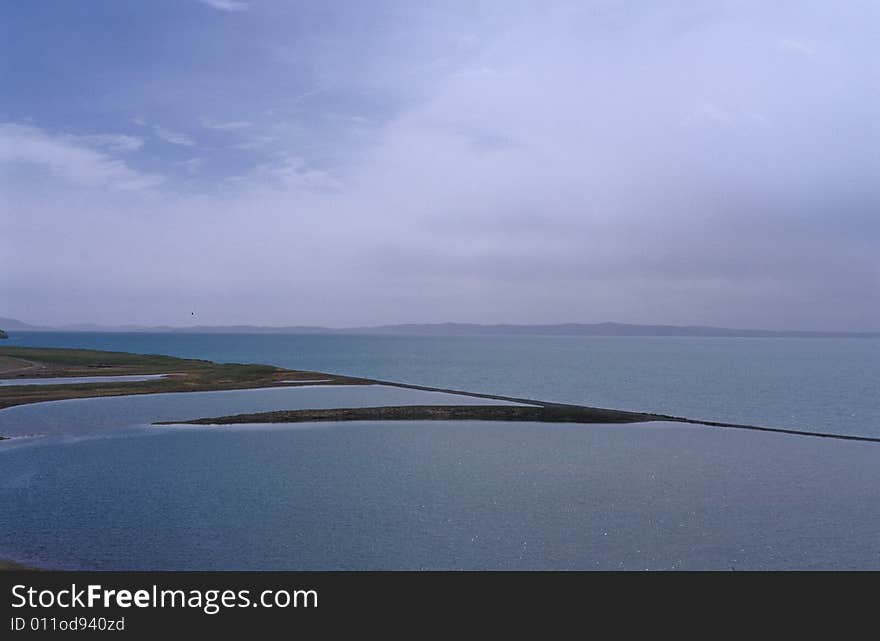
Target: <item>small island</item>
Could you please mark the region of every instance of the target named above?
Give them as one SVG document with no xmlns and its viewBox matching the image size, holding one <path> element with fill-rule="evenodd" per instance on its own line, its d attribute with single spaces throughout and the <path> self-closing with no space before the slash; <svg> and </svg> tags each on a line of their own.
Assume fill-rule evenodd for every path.
<svg viewBox="0 0 880 641">
<path fill-rule="evenodd" d="M 0 329 L 0 339 L 8 339 L 9 337 L 7 333 L 4 330 Z"/>
<path fill-rule="evenodd" d="M 631 423 L 664 420 L 660 415 L 597 408 L 543 404 L 538 406 L 506 405 L 417 405 L 293 410 L 287 410 L 198 419 L 181 422 L 166 421 L 153 423 L 157 425 L 186 424 L 209 425 L 225 425 L 255 423 L 281 423 L 389 420 L 424 421 L 428 420 L 457 421 L 477 420 L 484 421 L 578 423 Z"/>
</svg>

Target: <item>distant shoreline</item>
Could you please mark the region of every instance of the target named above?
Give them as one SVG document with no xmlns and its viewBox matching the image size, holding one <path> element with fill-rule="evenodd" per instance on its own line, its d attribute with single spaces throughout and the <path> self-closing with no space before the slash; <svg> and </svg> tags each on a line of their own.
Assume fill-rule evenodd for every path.
<svg viewBox="0 0 880 641">
<path fill-rule="evenodd" d="M 148 333 L 249 334 L 416 336 L 565 336 L 626 337 L 781 338 L 880 338 L 880 331 L 793 330 L 744 329 L 708 326 L 683 325 L 637 324 L 612 322 L 592 323 L 518 324 L 438 323 L 413 323 L 337 328 L 318 326 L 202 325 L 188 326 L 157 326 L 135 325 L 107 326 L 88 324 L 73 324 L 62 326 L 36 326 L 13 319 L 0 318 L 0 328 L 15 332 Z"/>
</svg>

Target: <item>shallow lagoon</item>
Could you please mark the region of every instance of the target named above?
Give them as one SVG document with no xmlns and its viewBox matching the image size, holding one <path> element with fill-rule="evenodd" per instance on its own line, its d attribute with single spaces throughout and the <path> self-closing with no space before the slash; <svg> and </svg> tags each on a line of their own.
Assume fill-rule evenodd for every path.
<svg viewBox="0 0 880 641">
<path fill-rule="evenodd" d="M 96 383 L 138 382 L 161 379 L 167 376 L 166 374 L 156 374 L 154 375 L 126 375 L 104 376 L 75 377 L 27 378 L 0 379 L 0 386 L 20 386 L 43 385 L 52 385 Z"/>
<path fill-rule="evenodd" d="M 78 435 L 146 429 L 153 422 L 289 409 L 322 409 L 326 408 L 429 404 L 442 405 L 487 405 L 512 403 L 466 396 L 376 385 L 324 386 L 319 385 L 223 391 L 155 394 L 63 400 L 17 406 L 0 410 L 0 435 L 11 436 L 52 435 Z"/>
<path fill-rule="evenodd" d="M 0 412 L 5 430 L 47 412 L 41 424 L 67 436 L 17 440 L 0 445 L 0 555 L 46 567 L 108 569 L 673 569 L 880 568 L 880 449 L 877 445 L 679 424 L 585 425 L 474 422 L 378 422 L 212 427 L 144 427 L 151 420 L 298 406 L 444 402 L 485 402 L 427 392 L 367 386 L 352 388 L 322 387 L 87 399 L 18 407 Z"/>
</svg>

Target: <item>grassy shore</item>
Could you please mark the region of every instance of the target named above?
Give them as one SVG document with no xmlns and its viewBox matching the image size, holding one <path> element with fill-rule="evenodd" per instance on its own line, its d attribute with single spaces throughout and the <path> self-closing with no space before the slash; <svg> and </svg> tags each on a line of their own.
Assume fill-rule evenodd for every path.
<svg viewBox="0 0 880 641">
<path fill-rule="evenodd" d="M 362 379 L 308 371 L 292 370 L 266 365 L 244 364 L 220 364 L 205 360 L 185 359 L 161 355 L 148 355 L 75 349 L 15 347 L 0 347 L 0 379 L 111 376 L 166 374 L 165 378 L 131 382 L 108 382 L 18 386 L 14 385 L 0 386 L 0 409 L 17 405 L 56 400 L 123 395 L 244 389 L 302 384 L 315 379 L 326 379 L 325 384 L 338 385 L 371 383 Z"/>
</svg>

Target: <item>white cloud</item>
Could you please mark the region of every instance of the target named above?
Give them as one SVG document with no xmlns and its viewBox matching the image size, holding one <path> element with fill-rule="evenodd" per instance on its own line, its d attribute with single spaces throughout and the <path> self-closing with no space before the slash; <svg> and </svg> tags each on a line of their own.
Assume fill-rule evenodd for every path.
<svg viewBox="0 0 880 641">
<path fill-rule="evenodd" d="M 193 174 L 198 173 L 201 168 L 203 164 L 203 159 L 199 158 L 193 158 L 185 161 L 182 161 L 178 164 L 185 169 L 188 173 Z"/>
<path fill-rule="evenodd" d="M 683 118 L 682 124 L 687 126 L 692 125 L 710 124 L 717 126 L 729 126 L 735 121 L 730 112 L 716 104 L 709 102 L 702 102 L 693 107 Z"/>
<path fill-rule="evenodd" d="M 248 3 L 238 0 L 197 0 L 201 3 L 214 9 L 225 11 L 242 11 L 248 9 Z"/>
<path fill-rule="evenodd" d="M 153 127 L 156 135 L 167 142 L 172 144 L 186 146 L 195 146 L 195 141 L 189 136 L 185 134 L 166 129 L 157 125 Z"/>
<path fill-rule="evenodd" d="M 95 134 L 93 135 L 79 136 L 75 138 L 84 143 L 109 150 L 113 152 L 127 152 L 136 151 L 142 147 L 144 143 L 143 138 L 121 134 Z"/>
<path fill-rule="evenodd" d="M 264 149 L 275 143 L 279 140 L 277 136 L 261 135 L 259 136 L 251 136 L 234 145 L 232 148 L 247 151 Z"/>
<path fill-rule="evenodd" d="M 254 167 L 247 175 L 230 178 L 234 181 L 255 188 L 280 188 L 294 192 L 307 193 L 333 193 L 342 189 L 342 184 L 326 172 L 309 167 L 302 158 L 288 154 L 282 154 L 274 161 L 261 164 Z"/>
<path fill-rule="evenodd" d="M 0 123 L 0 163 L 28 164 L 41 166 L 72 183 L 85 186 L 130 190 L 148 189 L 163 181 L 161 177 L 138 172 L 122 161 L 114 158 L 107 152 L 96 148 L 82 137 L 50 134 L 36 127 L 11 123 Z M 106 142 L 113 139 L 118 146 L 121 139 L 112 135 L 107 138 L 100 136 L 92 137 Z M 126 140 L 124 144 L 134 146 L 134 140 Z"/>
<path fill-rule="evenodd" d="M 140 134 L 158 147 L 148 162 L 165 165 L 169 184 L 147 203 L 127 192 L 94 189 L 71 198 L 67 190 L 15 188 L 20 167 L 1 175 L 0 187 L 15 194 L 15 207 L 0 207 L 16 224 L 4 226 L 12 278 L 40 296 L 30 305 L 48 318 L 101 315 L 104 322 L 178 322 L 170 310 L 198 305 L 205 322 L 356 324 L 411 319 L 533 322 L 610 317 L 639 321 L 714 322 L 718 324 L 862 326 L 877 318 L 876 205 L 876 158 L 870 153 L 880 131 L 870 107 L 878 85 L 862 41 L 849 48 L 816 26 L 802 25 L 816 42 L 779 42 L 793 21 L 761 22 L 754 33 L 741 22 L 706 25 L 689 14 L 670 27 L 667 11 L 584 17 L 583 25 L 540 9 L 499 26 L 474 24 L 483 41 L 476 56 L 455 58 L 445 36 L 402 65 L 389 64 L 387 48 L 399 50 L 401 40 L 383 32 L 382 47 L 316 32 L 320 45 L 298 47 L 299 67 L 278 83 L 280 67 L 238 64 L 240 52 L 218 43 L 216 51 L 236 57 L 216 92 L 201 90 L 212 78 L 170 56 L 166 76 L 183 75 L 176 83 L 150 90 L 164 100 L 126 103 L 127 114 L 145 116 Z M 80 164 L 113 173 L 120 167 L 99 162 L 125 156 L 79 141 Z M 164 146 L 153 135 L 155 122 L 184 129 L 200 146 Z M 822 55 L 823 72 L 835 81 L 833 92 L 812 73 L 795 73 L 814 45 Z M 209 145 L 204 126 L 226 126 L 230 144 Z M 61 137 L 62 147 L 39 154 L 45 163 L 60 162 L 72 142 Z M 274 32 L 246 34 L 269 56 Z M 443 70 L 422 69 L 441 52 L 452 61 Z M 76 300 L 59 304 L 65 289 L 77 292 Z M 304 83 L 329 89 L 301 93 Z M 227 126 L 254 118 L 253 128 Z M 369 119 L 347 124 L 345 113 Z M 858 292 L 847 305 L 841 291 Z M 19 309 L 30 304 L 18 293 Z M 101 260 L 83 261 L 83 251 Z"/>
<path fill-rule="evenodd" d="M 209 119 L 203 119 L 201 122 L 202 126 L 209 129 L 228 131 L 246 129 L 252 127 L 253 123 L 249 121 L 232 121 L 222 122 Z"/>
<path fill-rule="evenodd" d="M 370 123 L 369 118 L 354 114 L 347 114 L 328 113 L 324 116 L 328 120 L 336 122 L 349 123 L 357 125 L 366 125 Z"/>
<path fill-rule="evenodd" d="M 779 50 L 804 56 L 811 57 L 815 55 L 816 51 L 813 46 L 799 39 L 784 38 L 777 41 L 776 45 Z"/>
</svg>

